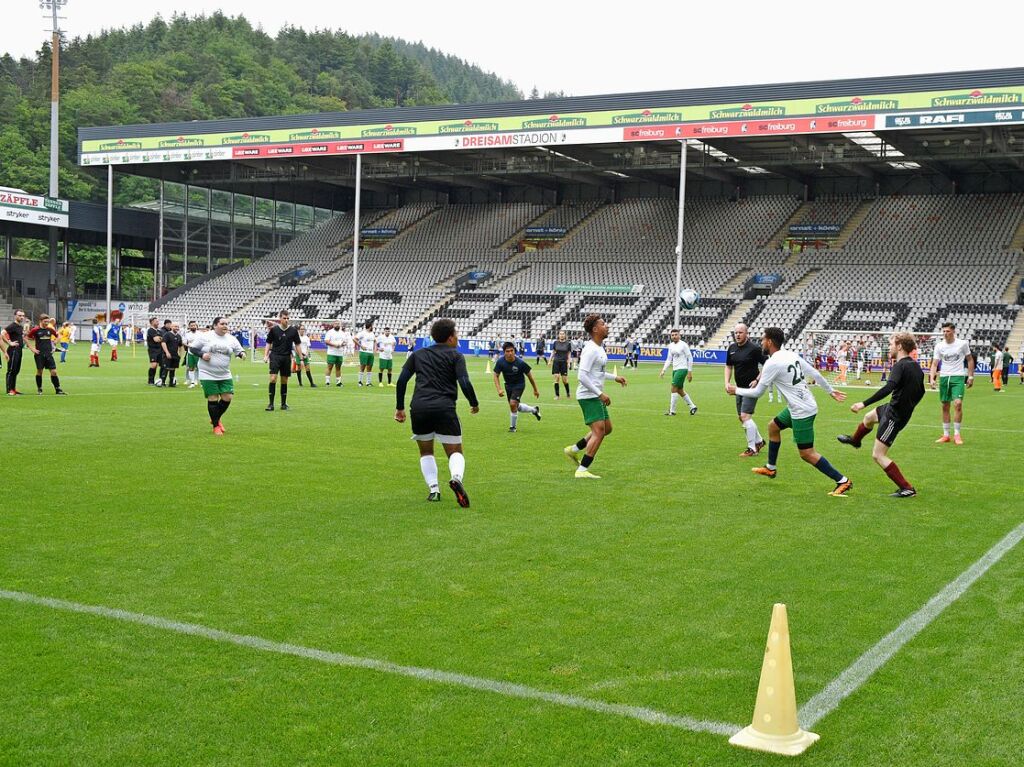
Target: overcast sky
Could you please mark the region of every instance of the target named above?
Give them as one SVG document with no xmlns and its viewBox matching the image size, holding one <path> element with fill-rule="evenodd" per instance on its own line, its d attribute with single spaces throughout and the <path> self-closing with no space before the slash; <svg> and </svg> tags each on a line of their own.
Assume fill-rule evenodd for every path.
<svg viewBox="0 0 1024 767">
<path fill-rule="evenodd" d="M 294 3 L 262 0 L 161 0 L 68 0 L 62 24 L 70 36 L 93 34 L 106 28 L 147 22 L 159 13 L 208 13 L 217 8 L 230 15 L 241 14 L 272 35 L 285 23 L 310 29 L 327 27 L 355 34 L 370 32 L 421 42 L 476 64 L 516 84 L 526 94 L 535 84 L 542 92 L 562 90 L 573 95 L 1012 67 L 1024 65 L 1019 39 L 1024 17 L 1024 4 L 985 2 L 954 4 L 906 2 L 877 3 L 759 2 L 741 0 L 725 3 L 600 3 L 572 0 L 541 3 L 449 2 L 359 2 Z M 48 35 L 38 0 L 4 0 L 4 22 L 0 27 L 0 49 L 16 57 L 31 55 Z"/>
</svg>

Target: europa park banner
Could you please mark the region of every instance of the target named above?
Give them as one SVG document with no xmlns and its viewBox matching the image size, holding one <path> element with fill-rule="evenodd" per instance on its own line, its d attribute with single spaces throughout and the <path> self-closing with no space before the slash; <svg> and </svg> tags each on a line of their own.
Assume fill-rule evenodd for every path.
<svg viewBox="0 0 1024 767">
<path fill-rule="evenodd" d="M 953 124 L 1008 124 L 1024 122 L 1024 85 L 985 90 L 920 92 L 714 105 L 666 107 L 559 114 L 534 114 L 441 121 L 272 129 L 243 132 L 100 139 L 81 141 L 80 162 L 84 165 L 122 164 L 421 151 L 637 141 L 677 140 L 687 138 L 848 132 L 888 129 L 941 127 Z"/>
</svg>

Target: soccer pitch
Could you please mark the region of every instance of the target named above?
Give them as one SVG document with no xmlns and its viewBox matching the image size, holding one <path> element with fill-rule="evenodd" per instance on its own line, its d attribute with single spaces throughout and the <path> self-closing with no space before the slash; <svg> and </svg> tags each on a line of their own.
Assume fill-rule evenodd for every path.
<svg viewBox="0 0 1024 767">
<path fill-rule="evenodd" d="M 982 378 L 965 399 L 964 446 L 932 444 L 941 433 L 938 397 L 929 391 L 891 452 L 920 495 L 903 501 L 886 497 L 894 488 L 869 455 L 835 442 L 859 420 L 847 407 L 869 391 L 855 388 L 843 405 L 817 391 L 816 446 L 855 483 L 849 498 L 827 497 L 833 483 L 802 462 L 785 432 L 776 480 L 754 476 L 720 368 L 699 367 L 689 388 L 700 413 L 664 418 L 670 387 L 653 365 L 625 371 L 629 387 L 608 386 L 614 427 L 592 468 L 602 481 L 575 480 L 561 449 L 586 433 L 576 401 L 555 401 L 546 368 L 536 367 L 543 421 L 521 414 L 515 435 L 481 358 L 468 361 L 482 409 L 473 417 L 460 397 L 471 509 L 459 509 L 446 485 L 448 466 L 438 445 L 443 502 L 429 505 L 408 425 L 394 423 L 394 388 L 359 389 L 351 367 L 343 389 L 323 387 L 323 366 L 314 367 L 317 390 L 289 385 L 289 412 L 266 413 L 266 367 L 242 361 L 225 437 L 212 436 L 201 392 L 147 388 L 142 356 L 89 370 L 82 344 L 59 372 L 70 397 L 28 395 L 0 402 L 7 454 L 0 535 L 0 764 L 455 765 L 756 765 L 779 758 L 735 749 L 718 730 L 750 724 L 772 603 L 788 604 L 798 703 L 807 703 L 1024 523 L 1018 493 L 1024 390 L 1014 378 L 1000 395 Z M 798 759 L 809 765 L 1007 765 L 1020 763 L 1024 684 L 1024 545 L 1006 545 L 990 569 L 897 645 L 893 656 L 813 725 L 822 740 Z M 761 399 L 755 417 L 762 431 L 780 406 Z M 31 373 L 22 372 L 22 389 L 34 390 Z"/>
</svg>

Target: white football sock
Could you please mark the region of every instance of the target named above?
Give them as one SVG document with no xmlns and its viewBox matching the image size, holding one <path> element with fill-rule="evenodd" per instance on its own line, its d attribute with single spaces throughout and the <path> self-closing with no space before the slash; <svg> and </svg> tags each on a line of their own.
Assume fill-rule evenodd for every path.
<svg viewBox="0 0 1024 767">
<path fill-rule="evenodd" d="M 513 429 L 517 426 L 518 412 L 510 412 L 510 425 Z"/>
<path fill-rule="evenodd" d="M 535 413 L 538 409 L 534 406 L 519 404 L 519 411 L 524 413 L 531 414 Z"/>
<path fill-rule="evenodd" d="M 746 421 L 742 424 L 746 434 L 748 448 L 752 450 L 756 449 L 757 442 L 760 441 L 760 436 L 756 425 L 752 419 Z"/>
<path fill-rule="evenodd" d="M 679 399 L 679 395 L 673 391 L 670 398 L 670 408 L 669 413 L 676 413 L 677 404 Z"/>
<path fill-rule="evenodd" d="M 420 456 L 420 461 L 421 471 L 428 486 L 431 492 L 435 492 L 439 490 L 438 481 L 438 468 L 434 455 Z"/>
<path fill-rule="evenodd" d="M 954 433 L 955 435 L 959 435 L 961 431 L 961 423 L 959 422 L 954 422 L 953 425 Z"/>
<path fill-rule="evenodd" d="M 944 422 L 943 425 L 943 433 L 946 437 L 950 436 L 950 423 L 948 422 Z"/>
<path fill-rule="evenodd" d="M 694 407 L 694 404 L 692 400 L 689 395 L 684 393 L 683 398 L 686 403 L 690 408 Z"/>
<path fill-rule="evenodd" d="M 463 453 L 454 453 L 449 456 L 449 468 L 452 479 L 457 480 L 461 482 L 464 476 L 465 468 L 465 459 Z"/>
</svg>

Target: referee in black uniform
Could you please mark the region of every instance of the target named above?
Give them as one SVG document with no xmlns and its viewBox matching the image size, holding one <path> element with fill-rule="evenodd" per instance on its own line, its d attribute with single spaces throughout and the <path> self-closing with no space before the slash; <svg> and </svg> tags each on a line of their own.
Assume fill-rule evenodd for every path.
<svg viewBox="0 0 1024 767">
<path fill-rule="evenodd" d="M 6 349 L 8 365 L 6 376 L 6 391 L 9 396 L 17 396 L 21 394 L 17 389 L 16 384 L 21 367 L 24 341 L 24 325 L 26 318 L 25 313 L 20 309 L 15 312 L 14 321 L 2 330 L 2 339 Z"/>
<path fill-rule="evenodd" d="M 149 327 L 146 332 L 146 342 L 149 361 L 148 381 L 148 385 L 152 386 L 156 385 L 156 372 L 163 360 L 162 332 L 158 327 L 158 317 L 149 317 Z"/>
<path fill-rule="evenodd" d="M 278 375 L 281 379 L 281 410 L 288 410 L 287 399 L 287 390 L 293 355 L 301 355 L 301 341 L 297 328 L 289 325 L 289 312 L 282 309 L 279 313 L 279 324 L 274 326 L 268 333 L 264 361 L 269 363 L 269 403 L 265 411 L 270 412 L 275 409 L 274 404 Z"/>
<path fill-rule="evenodd" d="M 908 333 L 896 333 L 890 339 L 889 355 L 896 358 L 885 385 L 862 402 L 851 405 L 851 411 L 856 413 L 891 394 L 890 402 L 869 412 L 857 427 L 853 435 L 838 435 L 838 441 L 859 448 L 864 437 L 878 424 L 878 430 L 872 452 L 872 457 L 899 489 L 889 497 L 906 498 L 916 496 L 916 490 L 905 478 L 895 462 L 886 455 L 899 433 L 909 422 L 915 408 L 925 394 L 924 375 L 919 363 L 910 356 L 916 347 L 915 337 Z"/>
<path fill-rule="evenodd" d="M 440 501 L 437 464 L 434 455 L 434 440 L 441 443 L 448 458 L 451 479 L 448 486 L 454 491 L 459 507 L 469 507 L 470 501 L 463 483 L 465 460 L 463 453 L 461 425 L 456 410 L 457 386 L 461 388 L 470 405 L 472 414 L 479 412 L 479 403 L 468 374 L 465 359 L 457 349 L 458 342 L 454 320 L 440 319 L 433 323 L 430 333 L 435 345 L 418 349 L 408 356 L 397 381 L 395 421 L 405 423 L 405 394 L 408 383 L 415 374 L 416 384 L 411 403 L 411 425 L 414 439 L 419 447 L 421 471 L 429 489 L 428 502 Z"/>
</svg>

